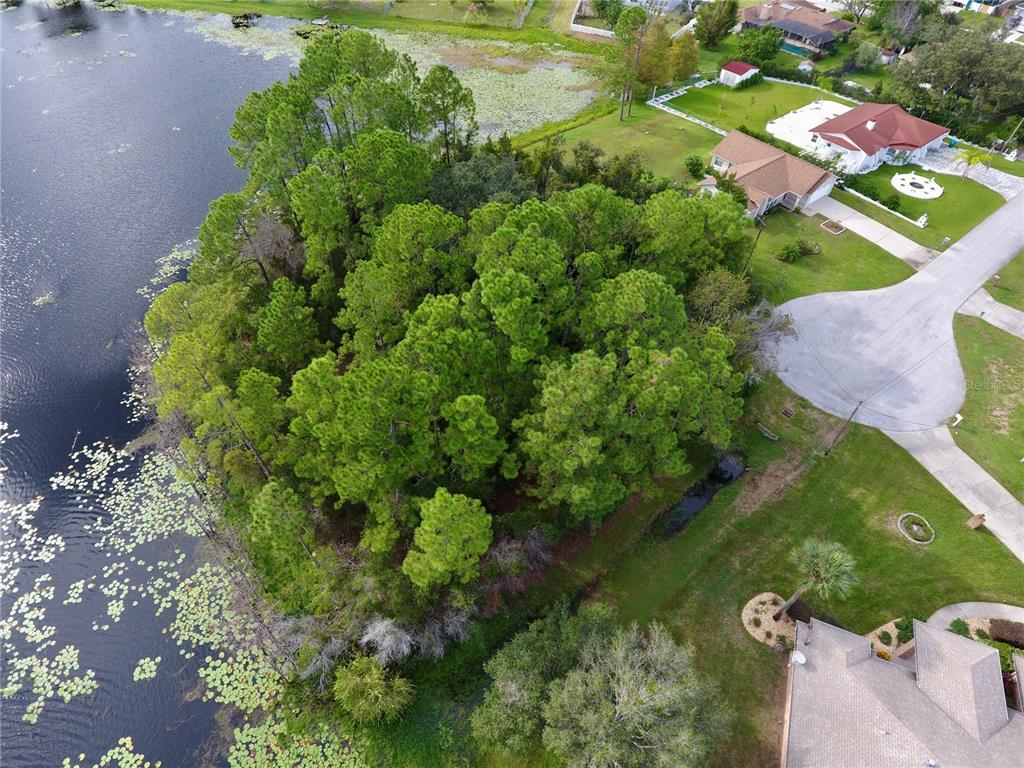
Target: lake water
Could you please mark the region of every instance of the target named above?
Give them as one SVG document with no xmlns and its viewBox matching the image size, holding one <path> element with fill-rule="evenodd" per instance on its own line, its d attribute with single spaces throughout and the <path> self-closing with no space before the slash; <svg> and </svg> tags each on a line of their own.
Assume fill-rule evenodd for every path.
<svg viewBox="0 0 1024 768">
<path fill-rule="evenodd" d="M 16 580 L 22 594 L 42 574 L 50 572 L 57 596 L 47 604 L 46 621 L 56 626 L 56 649 L 68 643 L 79 647 L 81 667 L 95 670 L 98 691 L 67 703 L 50 696 L 36 725 L 21 720 L 30 697 L 20 693 L 2 701 L 2 764 L 7 768 L 52 768 L 84 752 L 90 765 L 124 736 L 132 736 L 136 750 L 167 767 L 199 765 L 199 752 L 215 731 L 215 706 L 187 698 L 196 683 L 194 662 L 180 657 L 150 607 L 130 609 L 106 631 L 92 630 L 92 622 L 104 611 L 105 597 L 90 593 L 81 604 L 62 605 L 69 584 L 95 575 L 111 562 L 84 528 L 97 514 L 74 503 L 70 493 L 50 489 L 49 477 L 66 467 L 71 450 L 101 439 L 121 446 L 141 431 L 121 401 L 127 388 L 128 336 L 143 314 L 148 301 L 137 293 L 155 273 L 156 259 L 195 235 L 209 201 L 244 182 L 225 150 L 233 113 L 249 92 L 286 76 L 293 61 L 286 55 L 266 61 L 262 55 L 208 41 L 189 17 L 131 9 L 113 13 L 86 6 L 62 9 L 26 3 L 2 12 L 2 155 L 0 289 L 2 376 L 0 419 L 21 435 L 1 445 L 6 472 L 0 498 L 13 505 L 44 495 L 34 522 L 41 536 L 62 535 L 66 548 L 51 563 L 24 563 Z M 154 680 L 133 682 L 132 669 L 141 656 L 159 656 L 164 660 Z M 149 560 L 171 554 L 174 542 L 149 545 Z M 223 17 L 205 24 L 228 29 Z"/>
</svg>

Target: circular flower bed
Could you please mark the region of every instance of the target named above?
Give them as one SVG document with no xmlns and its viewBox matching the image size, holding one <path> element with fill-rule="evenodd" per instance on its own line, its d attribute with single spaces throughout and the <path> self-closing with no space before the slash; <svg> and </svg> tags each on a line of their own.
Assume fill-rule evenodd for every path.
<svg viewBox="0 0 1024 768">
<path fill-rule="evenodd" d="M 910 512 L 902 514 L 898 519 L 897 524 L 902 534 L 909 540 L 915 543 L 924 545 L 929 544 L 935 539 L 935 534 L 934 530 L 928 521 L 920 515 L 915 513 Z"/>
</svg>

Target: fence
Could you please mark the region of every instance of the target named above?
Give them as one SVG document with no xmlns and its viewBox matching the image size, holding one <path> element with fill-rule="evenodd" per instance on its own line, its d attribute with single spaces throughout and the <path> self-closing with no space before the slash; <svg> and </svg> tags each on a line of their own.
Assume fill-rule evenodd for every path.
<svg viewBox="0 0 1024 768">
<path fill-rule="evenodd" d="M 904 220 L 909 223 L 919 228 L 924 228 L 928 225 L 919 222 L 889 208 L 880 202 L 847 186 L 844 191 L 876 206 L 882 209 L 892 215 Z"/>
<path fill-rule="evenodd" d="M 763 80 L 802 87 L 816 90 L 820 92 L 831 96 L 836 97 L 859 104 L 863 104 L 864 102 L 851 97 L 828 90 L 816 85 L 775 77 L 765 76 Z"/>
<path fill-rule="evenodd" d="M 594 35 L 611 38 L 614 37 L 614 32 L 610 30 L 579 24 L 575 22 L 582 0 L 577 0 L 573 13 L 572 20 L 570 24 L 570 30 L 575 32 Z"/>
</svg>

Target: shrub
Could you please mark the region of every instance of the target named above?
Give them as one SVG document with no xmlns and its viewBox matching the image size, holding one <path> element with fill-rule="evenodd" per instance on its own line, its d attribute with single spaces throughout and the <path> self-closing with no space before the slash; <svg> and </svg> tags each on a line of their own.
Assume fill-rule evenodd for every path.
<svg viewBox="0 0 1024 768">
<path fill-rule="evenodd" d="M 845 182 L 845 186 L 850 189 L 860 193 L 875 200 L 879 199 L 877 188 L 874 182 L 861 176 L 851 175 Z"/>
<path fill-rule="evenodd" d="M 700 180 L 705 175 L 706 169 L 706 164 L 700 156 L 695 154 L 691 154 L 685 158 L 685 166 L 692 177 Z"/>
<path fill-rule="evenodd" d="M 1010 644 L 1019 648 L 1024 649 L 1024 623 L 1000 619 L 992 619 L 990 626 L 990 634 L 992 639 Z"/>
<path fill-rule="evenodd" d="M 752 619 L 752 623 L 754 627 L 760 627 L 762 624 L 760 617 L 755 617 Z"/>
<path fill-rule="evenodd" d="M 1020 652 L 1017 648 L 1004 642 L 1000 642 L 992 639 L 984 639 L 981 642 L 997 650 L 1000 658 L 1000 664 L 1002 672 L 1006 673 L 1014 671 L 1013 656 L 1014 652 Z"/>
<path fill-rule="evenodd" d="M 766 639 L 771 639 L 773 635 L 773 632 L 769 631 L 766 631 L 765 636 Z"/>
<path fill-rule="evenodd" d="M 894 193 L 891 193 L 882 198 L 880 202 L 888 208 L 894 211 L 899 211 L 901 204 L 901 200 L 898 194 Z"/>
<path fill-rule="evenodd" d="M 796 242 L 783 245 L 775 255 L 775 258 L 786 263 L 793 263 L 800 259 L 803 253 L 800 247 Z"/>
<path fill-rule="evenodd" d="M 414 688 L 411 682 L 399 676 L 389 677 L 387 672 L 373 657 L 359 656 L 347 665 L 337 668 L 334 689 L 335 698 L 357 723 L 365 724 L 393 721 L 412 702 Z"/>
<path fill-rule="evenodd" d="M 887 646 L 891 645 L 893 639 L 891 633 L 886 630 L 879 633 L 878 638 L 880 642 Z"/>
<path fill-rule="evenodd" d="M 737 83 L 734 89 L 737 90 L 742 90 L 761 83 L 764 81 L 764 75 L 759 71 L 748 78 Z"/>
<path fill-rule="evenodd" d="M 909 617 L 903 617 L 895 622 L 895 626 L 897 630 L 897 642 L 901 645 L 910 641 L 913 637 L 913 619 Z"/>
<path fill-rule="evenodd" d="M 965 637 L 970 637 L 970 630 L 965 620 L 961 618 L 956 618 L 949 624 L 949 631 Z"/>
<path fill-rule="evenodd" d="M 803 238 L 801 238 L 796 240 L 796 244 L 802 255 L 814 255 L 821 252 L 821 246 L 815 241 Z"/>
<path fill-rule="evenodd" d="M 983 629 L 979 627 L 975 630 L 975 634 L 976 638 L 983 641 L 989 639 L 989 634 Z"/>
<path fill-rule="evenodd" d="M 779 635 L 777 639 L 779 645 L 783 651 L 790 652 L 794 649 L 794 643 L 792 639 L 785 635 Z"/>
<path fill-rule="evenodd" d="M 892 655 L 891 651 L 886 648 L 876 649 L 876 655 L 880 658 L 887 661 L 892 661 Z"/>
</svg>

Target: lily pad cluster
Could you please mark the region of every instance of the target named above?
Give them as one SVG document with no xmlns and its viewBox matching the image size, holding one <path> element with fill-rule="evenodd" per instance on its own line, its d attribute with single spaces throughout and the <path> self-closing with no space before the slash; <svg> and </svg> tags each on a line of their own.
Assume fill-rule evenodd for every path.
<svg viewBox="0 0 1024 768">
<path fill-rule="evenodd" d="M 229 750 L 228 763 L 230 768 L 262 768 L 266 766 L 301 766 L 305 768 L 361 768 L 365 765 L 346 737 L 322 723 L 313 731 L 300 734 L 290 733 L 283 718 L 273 713 L 260 724 L 247 724 L 235 730 L 235 741 Z"/>
<path fill-rule="evenodd" d="M 161 768 L 161 761 L 148 761 L 143 754 L 135 752 L 132 738 L 128 736 L 119 739 L 117 745 L 106 752 L 97 763 L 93 763 L 90 767 L 85 761 L 85 754 L 79 754 L 77 762 L 65 757 L 62 763 L 62 768 L 101 768 L 107 766 L 114 768 Z"/>
<path fill-rule="evenodd" d="M 156 676 L 157 668 L 161 660 L 160 655 L 154 658 L 146 657 L 139 660 L 133 672 L 133 680 L 140 681 L 152 679 Z"/>
</svg>

